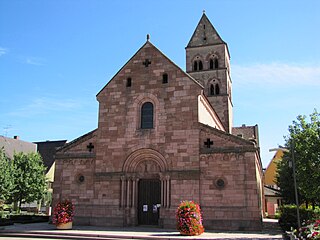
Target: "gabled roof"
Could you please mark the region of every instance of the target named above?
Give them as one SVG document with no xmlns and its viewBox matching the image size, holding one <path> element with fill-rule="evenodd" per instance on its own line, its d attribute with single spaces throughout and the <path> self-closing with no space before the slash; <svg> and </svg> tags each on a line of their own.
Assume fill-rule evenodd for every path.
<svg viewBox="0 0 320 240">
<path fill-rule="evenodd" d="M 141 50 L 147 47 L 152 47 L 154 50 L 165 58 L 173 65 L 177 68 L 183 73 L 192 81 L 201 88 L 203 89 L 204 87 L 196 80 L 190 75 L 183 70 L 177 65 L 169 58 L 156 47 L 148 40 L 147 40 L 145 44 L 127 61 L 124 65 L 112 78 L 99 92 L 96 96 L 98 97 L 98 96 L 108 85 L 118 74 L 120 72 L 128 65 L 128 63 L 132 61 Z"/>
<path fill-rule="evenodd" d="M 33 143 L 29 142 L 27 142 L 17 139 L 0 136 L 0 148 L 2 148 L 3 146 L 6 155 L 11 159 L 13 158 L 15 152 L 17 153 L 21 152 L 26 153 L 36 152 L 37 148 L 37 145 Z"/>
<path fill-rule="evenodd" d="M 205 13 L 204 12 L 191 38 L 187 46 L 187 48 L 204 46 L 209 45 L 225 44 L 227 47 L 227 45 L 222 39 L 210 21 L 207 17 Z"/>
<path fill-rule="evenodd" d="M 253 142 L 250 141 L 226 132 L 210 126 L 199 122 L 199 124 L 200 128 L 209 130 L 210 131 L 216 135 L 222 137 L 222 138 L 226 138 L 235 143 L 239 145 L 241 145 L 248 146 L 254 150 L 258 149 Z"/>
</svg>

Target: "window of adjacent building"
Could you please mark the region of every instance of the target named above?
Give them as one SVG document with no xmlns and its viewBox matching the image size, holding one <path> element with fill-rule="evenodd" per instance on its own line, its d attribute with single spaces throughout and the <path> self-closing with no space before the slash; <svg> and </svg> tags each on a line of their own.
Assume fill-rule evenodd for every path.
<svg viewBox="0 0 320 240">
<path fill-rule="evenodd" d="M 153 127 L 153 104 L 151 102 L 147 102 L 143 104 L 141 108 L 141 128 L 144 129 L 152 129 Z"/>
<path fill-rule="evenodd" d="M 126 85 L 126 87 L 131 87 L 132 85 L 132 79 L 131 78 L 127 78 Z"/>
<path fill-rule="evenodd" d="M 162 83 L 164 84 L 168 83 L 168 74 L 164 73 L 162 77 Z"/>
</svg>

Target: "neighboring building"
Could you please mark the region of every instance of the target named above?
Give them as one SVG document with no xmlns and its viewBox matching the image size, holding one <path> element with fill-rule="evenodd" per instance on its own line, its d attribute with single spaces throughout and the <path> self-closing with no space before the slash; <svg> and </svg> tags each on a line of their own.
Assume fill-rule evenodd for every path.
<svg viewBox="0 0 320 240">
<path fill-rule="evenodd" d="M 48 191 L 47 195 L 45 198 L 45 202 L 42 203 L 43 208 L 44 209 L 40 211 L 45 211 L 47 215 L 51 215 L 51 205 L 53 188 L 52 187 L 54 180 L 55 166 L 54 157 L 56 153 L 57 148 L 59 148 L 65 145 L 67 141 L 68 140 L 60 140 L 56 141 L 51 141 L 35 142 L 35 144 L 37 144 L 38 153 L 39 152 L 43 160 L 43 162 L 46 168 L 46 175 Z"/>
<path fill-rule="evenodd" d="M 264 180 L 265 188 L 264 186 L 265 202 L 265 209 L 269 217 L 274 217 L 278 209 L 282 202 L 282 199 L 279 193 L 279 187 L 278 187 L 276 182 L 277 166 L 278 162 L 282 160 L 283 154 L 283 149 L 279 148 L 274 150 L 276 150 L 276 152 L 274 156 L 270 162 L 264 173 Z"/>
<path fill-rule="evenodd" d="M 59 140 L 57 141 L 52 141 L 34 142 L 37 146 L 38 151 L 40 154 L 43 160 L 43 162 L 46 167 L 46 176 L 49 182 L 49 188 L 52 192 L 52 188 L 51 186 L 54 180 L 54 173 L 55 169 L 54 156 L 56 153 L 56 149 L 61 147 L 65 145 L 67 141 L 68 140 Z"/>
<path fill-rule="evenodd" d="M 117 73 L 98 94 L 99 110 L 98 128 L 67 144 L 57 151 L 54 187 L 54 202 L 69 198 L 76 204 L 75 224 L 111 226 L 157 225 L 162 227 L 171 228 L 175 227 L 175 213 L 180 202 L 184 200 L 193 200 L 201 204 L 205 229 L 252 230 L 261 229 L 263 210 L 263 175 L 260 157 L 257 126 L 232 127 L 232 82 L 230 76 L 230 58 L 227 44 L 223 41 L 204 13 L 186 48 L 186 72 L 183 71 L 150 42 L 148 37 L 146 42 L 136 53 Z"/>
<path fill-rule="evenodd" d="M 14 136 L 14 138 L 10 138 L 2 136 L 0 136 L 0 148 L 2 148 L 3 146 L 6 155 L 11 159 L 13 159 L 14 153 L 18 153 L 20 152 L 27 153 L 36 152 L 37 150 L 37 145 L 33 143 L 20 140 L 21 139 L 17 136 Z"/>
<path fill-rule="evenodd" d="M 275 149 L 276 152 L 266 169 L 264 173 L 264 183 L 266 186 L 278 189 L 277 183 L 276 183 L 277 165 L 280 160 L 281 162 L 284 153 L 282 149 L 280 148 Z"/>
</svg>

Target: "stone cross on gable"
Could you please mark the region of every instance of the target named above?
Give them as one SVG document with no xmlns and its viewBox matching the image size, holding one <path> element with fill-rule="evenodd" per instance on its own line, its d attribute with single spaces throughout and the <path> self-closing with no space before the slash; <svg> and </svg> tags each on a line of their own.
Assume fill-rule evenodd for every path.
<svg viewBox="0 0 320 240">
<path fill-rule="evenodd" d="M 145 59 L 145 61 L 143 63 L 144 66 L 147 67 L 148 67 L 149 64 L 150 66 L 151 62 L 149 59 Z"/>
<path fill-rule="evenodd" d="M 213 141 L 210 140 L 210 138 L 206 138 L 208 139 L 204 142 L 205 147 L 206 145 L 208 149 L 209 147 L 210 149 L 211 145 L 213 145 Z"/>
<path fill-rule="evenodd" d="M 88 146 L 87 144 L 87 150 L 88 148 L 89 152 L 93 152 L 92 151 L 94 147 L 94 145 L 90 142 Z"/>
</svg>

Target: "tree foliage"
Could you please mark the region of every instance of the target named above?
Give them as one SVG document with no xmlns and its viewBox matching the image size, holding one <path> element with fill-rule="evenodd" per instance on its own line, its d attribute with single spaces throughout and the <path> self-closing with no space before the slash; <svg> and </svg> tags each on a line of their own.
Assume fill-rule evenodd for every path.
<svg viewBox="0 0 320 240">
<path fill-rule="evenodd" d="M 293 155 L 295 160 L 296 169 L 297 189 L 298 187 L 299 198 L 300 202 L 305 202 L 319 205 L 320 201 L 320 114 L 315 110 L 310 116 L 310 121 L 308 121 L 306 116 L 299 115 L 296 121 L 293 121 L 293 124 L 289 126 L 289 135 L 285 137 L 285 145 L 289 150 L 289 152 L 284 154 L 283 160 L 279 163 L 278 168 L 277 181 L 282 195 L 287 202 L 292 204 L 294 201 L 294 189 L 292 173 L 292 168 L 290 168 L 289 163 Z"/>
<path fill-rule="evenodd" d="M 12 177 L 13 167 L 12 163 L 8 157 L 7 157 L 3 148 L 1 148 L 0 151 L 0 200 L 4 201 L 8 199 L 10 195 L 14 185 L 13 179 Z"/>
<path fill-rule="evenodd" d="M 20 152 L 14 154 L 13 160 L 14 172 L 13 170 L 14 187 L 11 193 L 10 200 L 14 202 L 19 202 L 21 207 L 21 203 L 25 202 L 29 203 L 34 201 L 41 200 L 46 190 L 45 167 L 44 167 L 42 159 L 39 153 L 24 153 Z"/>
</svg>

